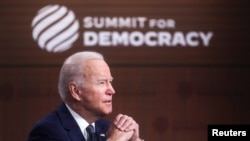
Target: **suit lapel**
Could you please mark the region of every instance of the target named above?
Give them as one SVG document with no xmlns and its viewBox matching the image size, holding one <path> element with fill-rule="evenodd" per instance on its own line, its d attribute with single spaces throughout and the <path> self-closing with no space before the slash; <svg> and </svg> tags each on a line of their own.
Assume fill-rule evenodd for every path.
<svg viewBox="0 0 250 141">
<path fill-rule="evenodd" d="M 57 112 L 59 117 L 60 117 L 62 125 L 64 128 L 67 133 L 68 131 L 68 134 L 72 141 L 85 141 L 84 137 L 83 136 L 79 127 L 73 117 L 70 113 L 65 104 L 63 103 L 58 107 Z"/>
<path fill-rule="evenodd" d="M 58 107 L 57 112 L 57 113 L 65 130 L 68 134 L 72 141 L 85 141 L 85 139 L 81 132 L 80 128 L 77 123 L 72 116 L 64 103 L 63 103 Z M 106 133 L 108 130 L 110 124 L 111 123 L 104 119 L 100 119 L 95 122 L 95 125 L 96 135 L 98 139 L 98 141 L 106 141 Z"/>
</svg>

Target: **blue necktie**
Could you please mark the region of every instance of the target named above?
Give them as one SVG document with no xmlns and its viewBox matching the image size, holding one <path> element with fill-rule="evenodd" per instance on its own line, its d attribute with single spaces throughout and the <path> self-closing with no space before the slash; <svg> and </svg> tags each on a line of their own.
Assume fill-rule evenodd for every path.
<svg viewBox="0 0 250 141">
<path fill-rule="evenodd" d="M 95 133 L 93 125 L 90 124 L 86 129 L 88 133 L 88 137 L 87 141 L 97 141 L 95 135 Z"/>
</svg>

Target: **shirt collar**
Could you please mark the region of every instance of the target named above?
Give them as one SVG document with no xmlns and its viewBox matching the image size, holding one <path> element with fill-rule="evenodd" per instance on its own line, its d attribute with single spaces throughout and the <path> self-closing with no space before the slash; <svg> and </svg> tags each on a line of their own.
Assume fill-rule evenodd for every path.
<svg viewBox="0 0 250 141">
<path fill-rule="evenodd" d="M 86 120 L 73 110 L 70 106 L 65 103 L 66 106 L 73 117 L 77 123 L 80 128 L 80 129 L 82 133 L 85 138 L 86 139 L 88 135 L 86 129 L 89 124 Z M 94 125 L 94 131 L 95 129 L 95 123 L 92 123 L 93 127 Z"/>
</svg>

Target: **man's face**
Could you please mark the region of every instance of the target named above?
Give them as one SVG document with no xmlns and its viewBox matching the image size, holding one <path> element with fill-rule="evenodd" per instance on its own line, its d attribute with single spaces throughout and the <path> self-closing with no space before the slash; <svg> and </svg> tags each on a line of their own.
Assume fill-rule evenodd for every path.
<svg viewBox="0 0 250 141">
<path fill-rule="evenodd" d="M 96 116 L 104 116 L 111 113 L 112 111 L 112 95 L 116 93 L 115 92 L 111 84 L 111 83 L 113 79 L 111 75 L 109 67 L 105 61 L 97 59 L 93 59 L 88 61 L 84 63 L 85 71 L 83 75 L 85 81 L 84 82 L 83 87 L 81 87 L 81 91 L 82 105 L 88 112 L 95 115 Z"/>
</svg>

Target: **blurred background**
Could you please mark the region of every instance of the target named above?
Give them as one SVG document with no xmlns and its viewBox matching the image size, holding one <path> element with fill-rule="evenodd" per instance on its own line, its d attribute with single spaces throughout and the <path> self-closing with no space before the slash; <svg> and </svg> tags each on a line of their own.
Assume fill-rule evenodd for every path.
<svg viewBox="0 0 250 141">
<path fill-rule="evenodd" d="M 114 98 L 114 111 L 107 119 L 113 119 L 116 114 L 123 113 L 130 115 L 140 124 L 141 137 L 148 141 L 207 141 L 207 124 L 250 124 L 250 45 L 249 41 L 250 26 L 250 14 L 249 5 L 245 1 L 221 0 L 192 0 L 188 1 L 180 0 L 171 1 L 167 0 L 101 0 L 52 0 L 48 1 L 42 0 L 21 0 L 0 1 L 0 107 L 0 141 L 6 141 L 25 140 L 34 122 L 56 108 L 61 103 L 57 90 L 57 81 L 60 68 L 65 58 L 76 52 L 86 50 L 93 50 L 103 53 L 111 68 L 112 75 L 115 79 L 113 84 L 116 91 Z M 39 10 L 49 4 L 62 5 L 75 13 L 75 19 L 79 20 L 78 37 L 69 49 L 59 52 L 51 52 L 45 49 L 41 49 L 32 35 L 34 28 L 32 22 Z M 213 33 L 208 46 L 203 46 L 201 38 L 195 37 L 191 39 L 201 43 L 194 47 L 188 45 L 178 44 L 174 46 L 156 46 L 150 47 L 145 44 L 136 47 L 131 45 L 125 46 L 119 45 L 111 47 L 105 47 L 99 46 L 87 47 L 83 45 L 83 32 L 88 31 L 109 31 L 129 32 L 138 31 L 143 34 L 149 31 L 162 32 L 169 32 L 172 36 L 176 32 L 180 32 L 185 35 L 191 31 L 198 33 Z M 170 19 L 174 20 L 174 25 L 162 29 L 158 28 L 150 28 L 146 25 L 142 28 L 138 27 L 132 28 L 105 28 L 99 29 L 95 28 L 87 29 L 83 28 L 82 19 L 87 16 L 96 17 L 145 17 L 149 19 Z M 181 37 L 175 40 L 181 42 Z"/>
</svg>

